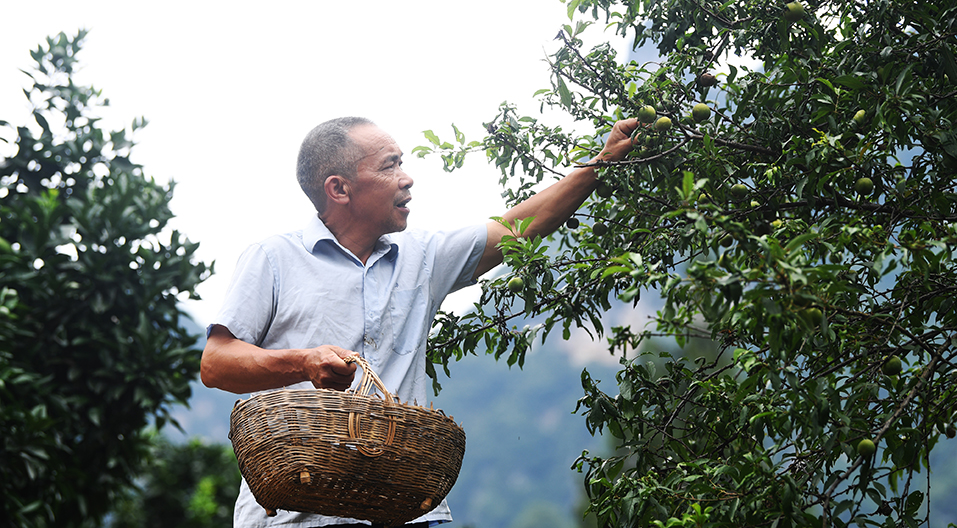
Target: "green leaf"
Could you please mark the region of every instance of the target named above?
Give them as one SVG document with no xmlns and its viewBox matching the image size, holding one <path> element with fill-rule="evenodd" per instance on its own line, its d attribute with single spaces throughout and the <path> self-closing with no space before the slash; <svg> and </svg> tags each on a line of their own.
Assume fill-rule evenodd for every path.
<svg viewBox="0 0 957 528">
<path fill-rule="evenodd" d="M 683 171 L 682 190 L 682 198 L 687 200 L 692 198 L 692 194 L 694 189 L 694 175 L 689 171 Z"/>
<path fill-rule="evenodd" d="M 912 492 L 907 496 L 905 504 L 905 512 L 910 515 L 916 515 L 923 503 L 924 497 L 924 492 L 917 490 Z"/>
<path fill-rule="evenodd" d="M 35 119 L 42 129 L 44 135 L 50 135 L 51 131 L 50 127 L 45 117 L 38 111 L 34 111 L 33 115 Z"/>
<path fill-rule="evenodd" d="M 611 275 L 618 273 L 628 273 L 632 271 L 632 269 L 621 266 L 609 266 L 602 271 L 601 275 L 601 279 L 604 279 Z"/>
<path fill-rule="evenodd" d="M 808 232 L 796 236 L 788 242 L 784 249 L 785 253 L 790 253 L 803 246 L 810 241 L 819 238 L 819 233 L 813 232 Z"/>
<path fill-rule="evenodd" d="M 456 124 L 452 124 L 456 140 L 459 144 L 463 144 L 464 146 L 465 140 L 465 135 L 454 125 Z"/>
<path fill-rule="evenodd" d="M 562 78 L 560 75 L 556 75 L 556 84 L 560 98 L 561 104 L 566 108 L 572 108 L 573 99 L 572 95 L 566 84 Z"/>
<path fill-rule="evenodd" d="M 854 75 L 843 75 L 835 78 L 834 82 L 855 90 L 862 90 L 868 87 L 861 79 Z"/>
<path fill-rule="evenodd" d="M 426 130 L 422 132 L 426 139 L 430 141 L 433 145 L 437 146 L 441 145 L 441 141 L 435 133 L 431 130 Z"/>
</svg>

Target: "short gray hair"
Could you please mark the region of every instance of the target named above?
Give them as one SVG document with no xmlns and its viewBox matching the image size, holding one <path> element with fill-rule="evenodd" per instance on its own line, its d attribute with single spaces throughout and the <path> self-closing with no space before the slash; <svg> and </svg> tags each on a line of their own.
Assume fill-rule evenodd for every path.
<svg viewBox="0 0 957 528">
<path fill-rule="evenodd" d="M 362 154 L 350 135 L 351 130 L 359 126 L 374 125 L 371 120 L 361 117 L 342 117 L 327 121 L 317 126 L 307 134 L 300 147 L 297 165 L 297 180 L 303 191 L 321 214 L 325 210 L 326 203 L 324 184 L 327 178 L 332 175 L 339 175 L 349 180 L 355 179 L 357 164 Z"/>
</svg>

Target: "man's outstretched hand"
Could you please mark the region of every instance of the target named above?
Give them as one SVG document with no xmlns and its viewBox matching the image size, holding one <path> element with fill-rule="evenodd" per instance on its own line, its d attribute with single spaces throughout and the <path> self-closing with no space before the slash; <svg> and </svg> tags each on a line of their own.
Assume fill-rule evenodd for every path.
<svg viewBox="0 0 957 528">
<path fill-rule="evenodd" d="M 593 161 L 620 161 L 632 150 L 634 141 L 632 137 L 635 131 L 639 128 L 640 124 L 638 118 L 632 118 L 616 122 L 606 141 L 605 146 L 599 154 Z"/>
</svg>

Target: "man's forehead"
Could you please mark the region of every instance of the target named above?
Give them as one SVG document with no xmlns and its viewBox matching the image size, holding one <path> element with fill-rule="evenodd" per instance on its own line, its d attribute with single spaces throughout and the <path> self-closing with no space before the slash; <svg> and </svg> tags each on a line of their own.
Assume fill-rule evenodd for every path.
<svg viewBox="0 0 957 528">
<path fill-rule="evenodd" d="M 351 133 L 355 142 L 360 148 L 362 152 L 362 156 L 359 161 L 378 155 L 386 157 L 402 156 L 402 152 L 398 145 L 392 137 L 384 131 L 374 125 L 367 125 L 354 128 Z"/>
</svg>

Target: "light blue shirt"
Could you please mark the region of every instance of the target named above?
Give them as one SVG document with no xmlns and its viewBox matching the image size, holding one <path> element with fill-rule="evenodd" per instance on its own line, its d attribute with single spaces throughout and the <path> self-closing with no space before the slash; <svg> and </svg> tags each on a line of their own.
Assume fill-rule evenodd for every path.
<svg viewBox="0 0 957 528">
<path fill-rule="evenodd" d="M 339 242 L 316 216 L 303 230 L 271 237 L 248 248 L 240 257 L 222 308 L 213 324 L 223 325 L 237 338 L 266 349 L 310 348 L 331 344 L 362 354 L 393 395 L 403 402 L 427 405 L 426 340 L 435 314 L 447 294 L 475 282 L 472 278 L 486 245 L 487 230 L 484 224 L 442 233 L 411 230 L 382 236 L 365 265 Z M 235 506 L 234 527 L 286 526 L 291 527 L 319 526 L 361 521 L 282 511 L 270 519 L 256 502 L 244 480 Z M 451 515 L 444 500 L 438 507 L 416 521 L 451 521 Z M 313 388 L 308 381 L 287 388 Z"/>
</svg>

